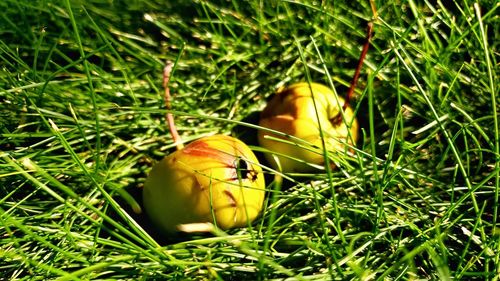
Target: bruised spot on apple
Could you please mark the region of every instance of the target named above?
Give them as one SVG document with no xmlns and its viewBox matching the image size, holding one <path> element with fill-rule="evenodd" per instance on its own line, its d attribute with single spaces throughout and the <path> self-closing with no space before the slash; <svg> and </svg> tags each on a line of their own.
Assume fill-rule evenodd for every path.
<svg viewBox="0 0 500 281">
<path fill-rule="evenodd" d="M 154 224 L 167 233 L 176 232 L 179 224 L 214 222 L 222 229 L 244 226 L 253 221 L 260 213 L 265 195 L 265 186 L 263 173 L 253 152 L 240 140 L 225 135 L 215 135 L 196 140 L 167 156 L 153 167 L 146 181 L 143 191 L 144 208 Z"/>
<path fill-rule="evenodd" d="M 274 140 L 268 137 L 284 139 L 294 143 L 292 139 L 263 130 L 259 130 L 258 137 L 260 145 L 272 153 L 265 153 L 266 158 L 274 168 L 279 169 L 275 157 L 276 157 L 283 172 L 305 172 L 315 170 L 314 165 L 324 165 L 323 147 L 320 132 L 322 128 L 326 149 L 331 153 L 345 153 L 348 149 L 348 144 L 352 145 L 357 141 L 359 126 L 351 107 L 347 106 L 342 116 L 341 112 L 344 101 L 343 97 L 338 97 L 331 89 L 321 84 L 304 82 L 294 84 L 278 92 L 270 101 L 261 114 L 259 125 L 263 127 L 282 132 L 288 135 L 304 140 L 304 144 L 300 143 L 297 145 Z M 310 149 L 303 147 L 305 143 L 311 144 Z M 287 155 L 295 159 L 282 156 Z M 273 157 L 272 151 L 276 153 Z"/>
</svg>

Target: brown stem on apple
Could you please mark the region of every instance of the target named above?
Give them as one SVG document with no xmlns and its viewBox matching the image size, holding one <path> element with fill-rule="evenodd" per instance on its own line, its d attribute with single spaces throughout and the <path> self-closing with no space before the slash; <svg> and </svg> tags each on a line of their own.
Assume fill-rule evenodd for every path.
<svg viewBox="0 0 500 281">
<path fill-rule="evenodd" d="M 350 87 L 345 97 L 344 103 L 342 107 L 342 111 L 345 111 L 349 105 L 355 90 L 357 83 L 359 79 L 361 69 L 370 45 L 371 40 L 373 31 L 373 22 L 369 22 L 367 25 L 367 31 L 365 41 L 355 72 L 352 80 L 350 84 Z M 340 111 L 339 114 L 330 119 L 331 123 L 337 125 L 342 121 L 342 115 Z M 376 10 L 374 10 L 374 16 L 376 16 Z"/>
<path fill-rule="evenodd" d="M 168 86 L 171 72 L 172 72 L 173 64 L 171 61 L 167 61 L 165 66 L 163 70 L 163 77 L 164 99 L 167 110 L 171 110 L 171 102 L 172 98 L 170 94 L 170 90 Z M 171 112 L 167 112 L 166 115 L 167 126 L 169 127 L 170 133 L 176 146 L 177 150 L 181 150 L 184 146 L 176 128 L 173 114 Z"/>
<path fill-rule="evenodd" d="M 349 104 L 350 101 L 352 97 L 358 81 L 359 79 L 360 72 L 368 50 L 369 48 L 373 30 L 373 23 L 369 22 L 367 26 L 367 32 L 365 41 L 355 72 L 348 91 L 345 98 L 345 102 L 343 106 L 343 110 L 345 110 Z"/>
</svg>

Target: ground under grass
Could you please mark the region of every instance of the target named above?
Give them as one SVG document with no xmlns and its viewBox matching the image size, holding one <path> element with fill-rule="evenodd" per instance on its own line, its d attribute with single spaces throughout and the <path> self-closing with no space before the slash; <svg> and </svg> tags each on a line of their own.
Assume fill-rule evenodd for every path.
<svg viewBox="0 0 500 281">
<path fill-rule="evenodd" d="M 379 16 L 374 20 L 369 1 L 207 1 L 5 0 L 0 2 L 0 233 L 0 279 L 39 280 L 53 279 L 70 280 L 137 279 L 180 280 L 329 280 L 404 280 L 427 279 L 498 280 L 500 275 L 500 171 L 498 59 L 499 5 L 494 1 L 375 1 Z M 330 173 L 289 175 L 281 186 L 273 183 L 275 172 L 266 168 L 267 194 L 262 216 L 250 227 L 208 234 L 167 237 L 159 235 L 144 216 L 133 213 L 133 197 L 140 203 L 140 190 L 153 164 L 175 149 L 165 123 L 161 84 L 162 67 L 166 60 L 177 61 L 171 84 L 175 99 L 172 105 L 181 137 L 187 142 L 216 132 L 241 138 L 259 154 L 255 128 L 259 112 L 279 87 L 301 81 L 316 81 L 332 86 L 340 96 L 346 93 L 357 62 L 368 22 L 373 20 L 375 33 L 352 105 L 361 124 L 361 136 L 353 155 L 342 155 L 333 159 L 339 167 Z"/>
</svg>

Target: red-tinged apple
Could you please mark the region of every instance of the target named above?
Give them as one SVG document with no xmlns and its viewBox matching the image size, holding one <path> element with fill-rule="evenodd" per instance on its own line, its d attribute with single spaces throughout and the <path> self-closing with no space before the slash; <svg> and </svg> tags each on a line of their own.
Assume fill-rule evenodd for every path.
<svg viewBox="0 0 500 281">
<path fill-rule="evenodd" d="M 269 131 L 259 130 L 258 137 L 260 145 L 271 152 L 264 154 L 274 168 L 286 172 L 304 172 L 313 170 L 318 165 L 324 165 L 326 156 L 323 152 L 336 153 L 345 153 L 350 150 L 349 146 L 354 145 L 358 137 L 358 124 L 353 111 L 349 104 L 354 92 L 364 60 L 368 51 L 374 25 L 370 21 L 367 25 L 366 39 L 349 89 L 344 98 L 338 96 L 326 86 L 316 83 L 297 83 L 279 91 L 271 100 L 261 115 L 259 125 L 285 134 L 275 134 Z M 377 11 L 374 1 L 370 1 L 374 18 L 377 19 Z M 277 141 L 276 138 L 284 140 L 284 142 Z"/>
<path fill-rule="evenodd" d="M 146 181 L 143 193 L 143 201 L 146 211 L 153 223 L 166 233 L 176 232 L 179 225 L 193 223 L 213 223 L 223 229 L 245 226 L 256 218 L 261 210 L 265 194 L 265 185 L 262 170 L 253 152 L 242 142 L 235 138 L 223 135 L 215 135 L 196 140 L 167 156 L 153 167 Z"/>
<path fill-rule="evenodd" d="M 172 113 L 167 112 L 166 119 L 173 140 L 177 147 L 176 151 L 167 156 L 154 166 L 146 180 L 143 192 L 143 205 L 152 222 L 164 233 L 172 233 L 181 230 L 182 226 L 197 224 L 211 223 L 223 229 L 246 226 L 257 218 L 261 210 L 265 194 L 265 186 L 264 177 L 259 162 L 248 146 L 238 139 L 223 135 L 215 135 L 201 138 L 184 146 L 177 131 Z M 167 109 L 171 109 L 171 97 L 168 85 L 173 66 L 172 62 L 167 62 L 163 72 L 163 85 L 165 102 Z"/>
<path fill-rule="evenodd" d="M 320 132 L 321 128 L 326 149 L 331 153 L 345 153 L 349 150 L 349 146 L 356 143 L 358 136 L 358 123 L 350 106 L 346 106 L 342 115 L 343 106 L 345 102 L 344 98 L 338 96 L 329 88 L 320 83 L 302 83 L 294 84 L 277 92 L 267 105 L 261 114 L 259 125 L 263 127 L 278 131 L 297 138 L 304 141 L 298 141 L 288 137 L 263 130 L 259 130 L 258 137 L 260 145 L 272 153 L 265 153 L 265 157 L 275 169 L 281 168 L 282 172 L 302 172 L 313 171 L 315 166 L 324 164 L 323 143 Z M 283 139 L 287 142 L 278 141 L 273 138 Z"/>
</svg>

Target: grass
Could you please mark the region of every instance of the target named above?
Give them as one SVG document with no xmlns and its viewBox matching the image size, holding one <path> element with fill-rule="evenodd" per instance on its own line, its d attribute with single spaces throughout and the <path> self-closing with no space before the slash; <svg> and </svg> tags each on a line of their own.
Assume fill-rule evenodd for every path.
<svg viewBox="0 0 500 281">
<path fill-rule="evenodd" d="M 185 142 L 218 132 L 240 137 L 260 155 L 255 136 L 257 115 L 278 87 L 309 79 L 333 86 L 339 95 L 346 93 L 360 52 L 367 22 L 373 18 L 369 2 L 347 3 L 340 1 L 162 1 L 158 0 L 110 1 L 5 0 L 0 3 L 0 142 L 0 271 L 3 279 L 56 279 L 65 280 L 136 279 L 252 280 L 277 279 L 302 280 L 355 279 L 372 280 L 459 279 L 500 280 L 500 168 L 498 60 L 499 6 L 495 1 L 436 1 L 376 1 L 379 16 L 374 22 L 374 37 L 353 103 L 363 130 L 354 155 L 332 160 L 340 167 L 330 173 L 288 175 L 282 183 L 273 181 L 274 170 L 266 168 L 267 194 L 263 215 L 250 227 L 203 235 L 159 236 L 144 217 L 131 211 L 152 164 L 175 149 L 164 121 L 161 76 L 164 60 L 178 61 L 171 85 L 175 96 L 172 107 L 180 134 Z"/>
</svg>

